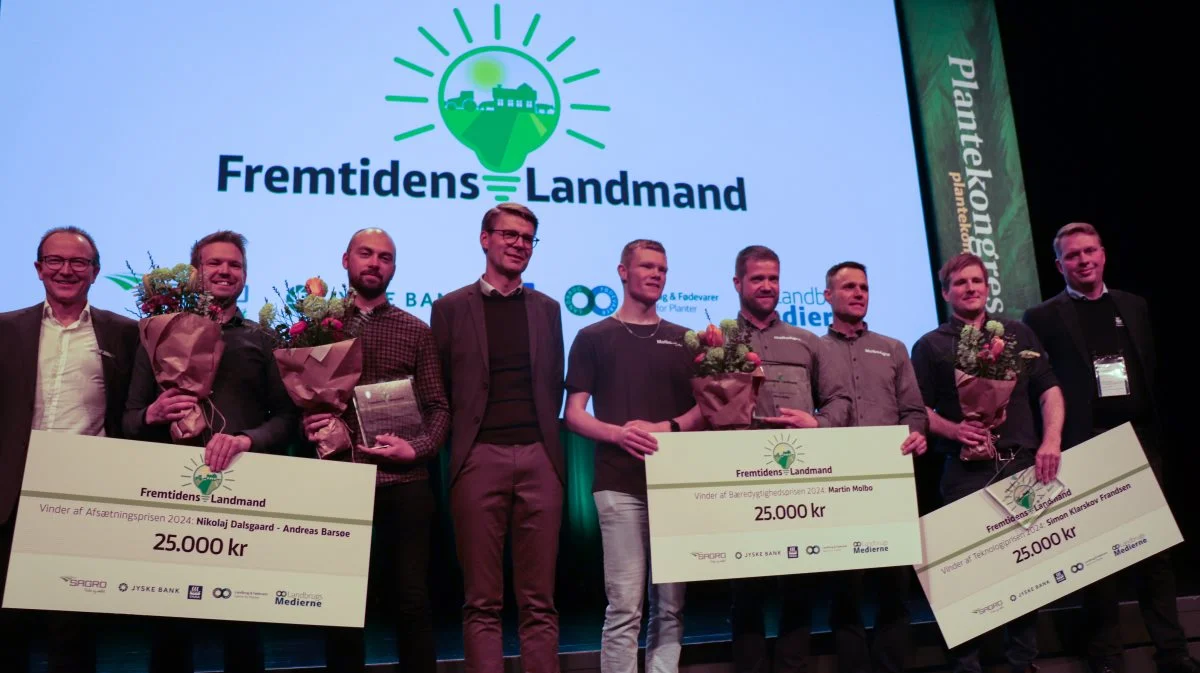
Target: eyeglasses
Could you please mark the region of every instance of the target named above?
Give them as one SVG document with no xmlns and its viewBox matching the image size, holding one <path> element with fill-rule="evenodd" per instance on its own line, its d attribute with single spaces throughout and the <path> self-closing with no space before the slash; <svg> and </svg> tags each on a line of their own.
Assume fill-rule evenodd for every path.
<svg viewBox="0 0 1200 673">
<path fill-rule="evenodd" d="M 68 264 L 71 270 L 77 272 L 81 272 L 89 270 L 94 264 L 94 260 L 90 258 L 84 258 L 78 257 L 70 258 L 66 258 L 58 256 L 45 256 L 40 259 L 43 266 L 50 270 L 57 270 L 63 267 L 64 264 Z"/>
<path fill-rule="evenodd" d="M 532 249 L 537 245 L 540 239 L 534 236 L 527 234 L 522 234 L 514 230 L 491 229 L 490 233 L 500 234 L 504 243 L 510 246 L 515 246 L 518 240 L 526 244 Z"/>
</svg>

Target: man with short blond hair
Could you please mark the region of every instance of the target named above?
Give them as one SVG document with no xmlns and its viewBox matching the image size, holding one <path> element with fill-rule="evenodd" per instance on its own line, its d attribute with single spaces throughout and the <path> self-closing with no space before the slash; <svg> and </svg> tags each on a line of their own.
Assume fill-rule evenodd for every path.
<svg viewBox="0 0 1200 673">
<path fill-rule="evenodd" d="M 1157 364 L 1148 305 L 1142 297 L 1107 287 L 1104 281 L 1106 253 L 1098 232 L 1090 223 L 1076 222 L 1061 227 L 1053 242 L 1056 265 L 1066 284 L 1064 291 L 1027 311 L 1024 319 L 1046 347 L 1052 367 L 1063 388 L 1066 410 L 1063 444 L 1066 450 L 1126 422 L 1132 424 L 1157 479 L 1162 480 L 1161 427 L 1155 404 Z M 1160 673 L 1195 673 L 1200 667 L 1188 653 L 1186 637 L 1179 621 L 1174 572 L 1167 551 L 1145 559 L 1125 572 L 1136 580 L 1138 598 L 1147 632 L 1156 647 L 1156 660 Z M 1118 600 L 1119 574 L 1097 581 L 1084 590 L 1088 637 L 1086 657 L 1094 673 L 1124 671 Z"/>
</svg>

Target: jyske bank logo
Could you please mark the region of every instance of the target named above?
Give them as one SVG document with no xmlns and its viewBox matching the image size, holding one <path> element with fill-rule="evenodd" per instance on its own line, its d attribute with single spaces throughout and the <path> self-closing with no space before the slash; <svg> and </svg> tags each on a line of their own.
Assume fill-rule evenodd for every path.
<svg viewBox="0 0 1200 673">
<path fill-rule="evenodd" d="M 395 143 L 420 144 L 439 134 L 449 134 L 484 169 L 480 172 L 457 173 L 429 167 L 401 166 L 400 160 L 375 160 L 363 157 L 335 166 L 269 165 L 237 153 L 218 156 L 217 190 L 262 194 L 311 194 L 472 200 L 489 195 L 499 202 L 514 199 L 529 202 L 747 211 L 746 183 L 743 177 L 725 178 L 712 184 L 645 178 L 633 170 L 618 170 L 614 176 L 550 177 L 527 163 L 530 156 L 549 143 L 573 143 L 579 165 L 588 165 L 595 153 L 609 148 L 607 117 L 636 110 L 637 100 L 617 104 L 605 99 L 604 89 L 603 51 L 615 46 L 572 34 L 559 18 L 521 11 L 510 11 L 495 3 L 489 8 L 456 8 L 413 28 L 398 51 L 386 55 L 399 69 L 376 100 L 387 108 L 388 126 L 378 132 Z M 630 157 L 630 144 L 650 153 L 655 150 L 643 142 L 623 145 L 622 157 Z M 413 154 L 436 156 L 437 148 L 429 143 Z M 641 68 L 644 77 L 657 77 L 655 69 Z M 720 142 L 719 128 L 714 128 L 714 138 L 703 142 Z"/>
</svg>

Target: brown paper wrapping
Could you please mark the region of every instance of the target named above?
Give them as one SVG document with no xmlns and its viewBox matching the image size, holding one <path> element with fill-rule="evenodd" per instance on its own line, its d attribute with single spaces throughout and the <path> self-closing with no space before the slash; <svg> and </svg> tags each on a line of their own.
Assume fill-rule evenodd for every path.
<svg viewBox="0 0 1200 673">
<path fill-rule="evenodd" d="M 345 410 L 362 373 L 361 345 L 356 338 L 339 342 L 322 346 L 274 350 L 276 361 L 285 387 L 293 402 L 306 414 L 329 413 L 336 417 L 333 421 L 316 433 L 318 456 L 323 458 L 334 453 L 351 448 L 351 441 L 348 427 L 339 417 Z"/>
<path fill-rule="evenodd" d="M 729 373 L 693 378 L 691 383 L 694 396 L 703 416 L 712 429 L 746 429 L 750 427 L 759 389 L 765 376 L 760 367 L 753 373 Z"/>
<path fill-rule="evenodd" d="M 1005 422 L 1007 405 L 1017 382 L 1016 380 L 999 380 L 980 378 L 955 369 L 955 380 L 960 406 L 965 419 L 978 421 L 989 430 L 987 442 L 975 447 L 962 446 L 959 459 L 966 461 L 992 459 L 996 457 L 996 449 L 990 431 Z"/>
<path fill-rule="evenodd" d="M 213 384 L 224 348 L 220 324 L 210 319 L 191 313 L 175 313 L 144 318 L 139 321 L 140 340 L 147 352 L 156 381 L 164 390 L 176 388 L 193 395 L 201 402 L 188 411 L 184 418 L 170 424 L 171 438 L 176 441 L 198 437 L 208 425 L 201 405 L 211 394 Z"/>
</svg>

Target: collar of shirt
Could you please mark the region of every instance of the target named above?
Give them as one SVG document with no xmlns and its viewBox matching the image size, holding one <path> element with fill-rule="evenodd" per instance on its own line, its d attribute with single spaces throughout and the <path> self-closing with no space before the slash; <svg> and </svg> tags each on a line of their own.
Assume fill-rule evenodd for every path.
<svg viewBox="0 0 1200 673">
<path fill-rule="evenodd" d="M 222 324 L 222 329 L 231 329 L 243 326 L 244 322 L 244 317 L 240 309 L 237 309 L 232 317 L 227 321 Z"/>
<path fill-rule="evenodd" d="M 523 285 L 519 284 L 518 286 L 508 293 L 503 293 L 487 281 L 481 276 L 479 283 L 482 294 L 486 296 L 513 297 L 523 292 Z"/>
<path fill-rule="evenodd" d="M 1092 301 L 1089 297 L 1071 287 L 1070 285 L 1066 285 L 1066 291 L 1072 299 L 1084 301 Z M 1102 283 L 1100 299 L 1108 293 L 1107 285 Z"/>
<path fill-rule="evenodd" d="M 939 329 L 953 334 L 957 336 L 961 333 L 963 327 L 967 324 L 956 316 L 952 314 L 949 321 L 941 326 Z M 982 329 L 989 321 L 996 319 L 985 312 L 980 328 Z"/>
<path fill-rule="evenodd" d="M 846 333 L 839 330 L 835 329 L 835 325 L 831 325 L 828 329 L 828 335 L 848 341 L 855 341 L 868 331 L 868 326 L 865 321 L 852 328 L 852 333 Z"/>
<path fill-rule="evenodd" d="M 771 328 L 780 320 L 778 311 L 773 312 L 768 318 L 765 326 L 760 328 L 753 322 L 745 311 L 741 309 L 738 316 L 739 325 L 750 328 L 755 331 L 765 331 Z"/>
<path fill-rule="evenodd" d="M 53 310 L 48 301 L 44 301 L 43 308 L 43 321 L 47 320 L 52 321 L 61 327 L 70 328 L 78 324 L 91 324 L 91 319 L 90 302 L 86 303 L 77 320 L 69 325 L 64 325 L 58 321 L 54 315 Z"/>
</svg>

